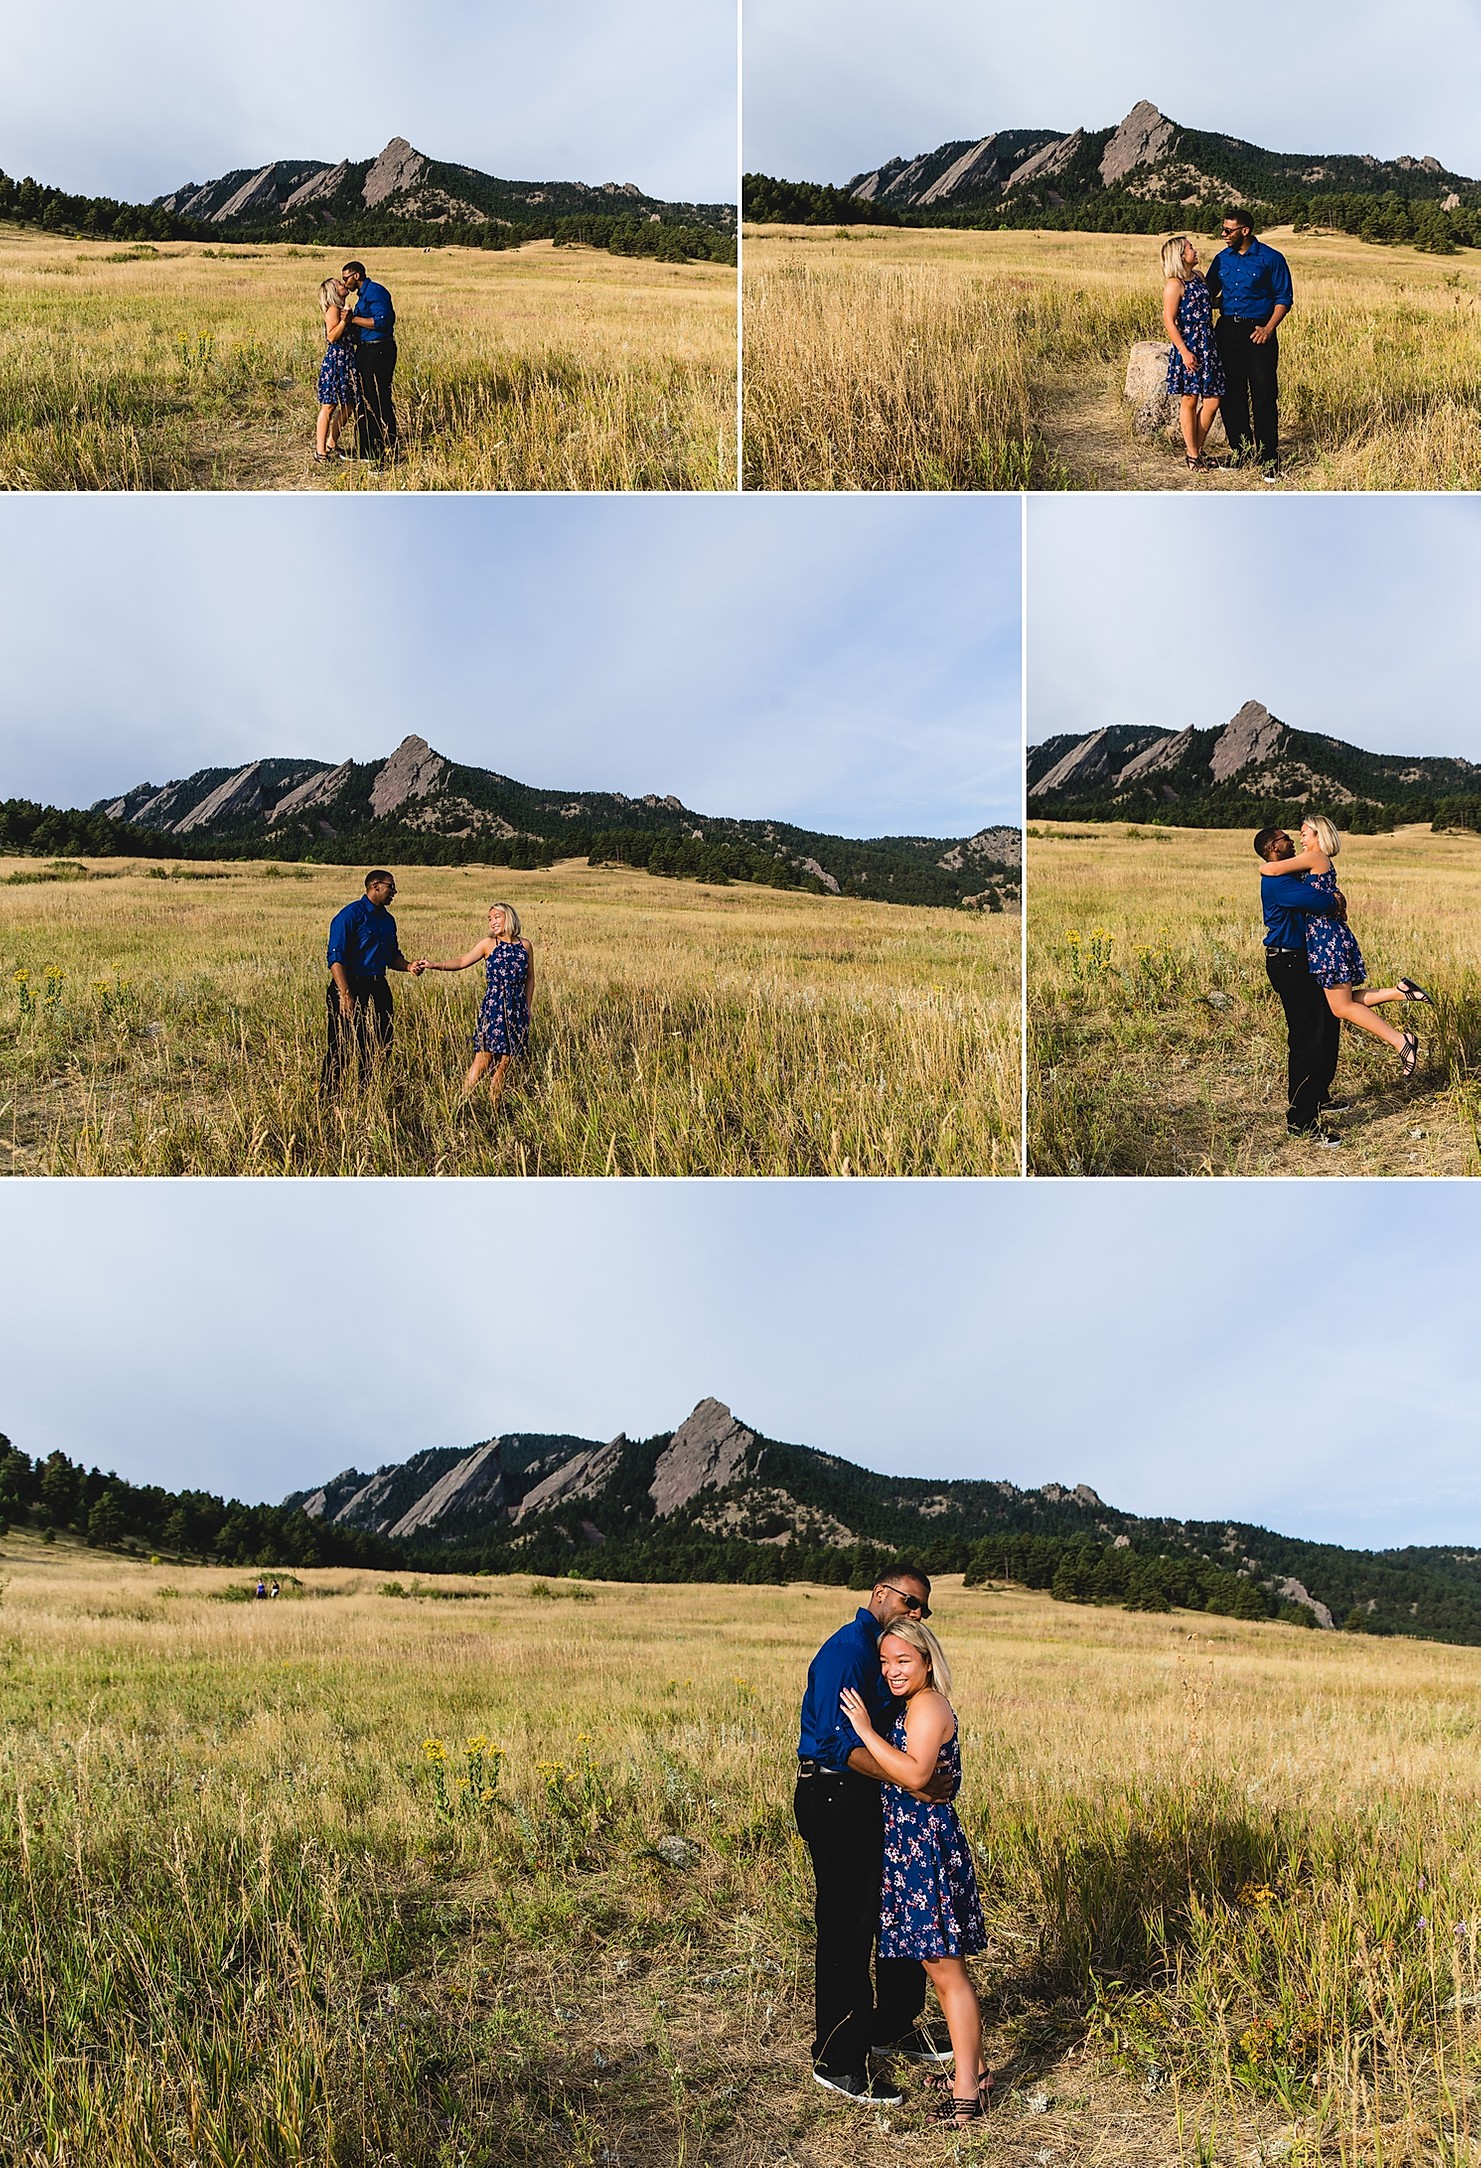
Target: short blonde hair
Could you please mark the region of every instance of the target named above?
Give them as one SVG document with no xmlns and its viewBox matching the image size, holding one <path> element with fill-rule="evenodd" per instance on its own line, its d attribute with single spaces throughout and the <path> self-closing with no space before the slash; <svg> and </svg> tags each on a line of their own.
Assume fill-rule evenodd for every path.
<svg viewBox="0 0 1481 2168">
<path fill-rule="evenodd" d="M 1162 269 L 1166 277 L 1187 281 L 1183 265 L 1183 250 L 1189 244 L 1187 235 L 1176 235 L 1162 243 L 1161 254 Z"/>
<path fill-rule="evenodd" d="M 321 308 L 327 308 L 332 301 L 335 306 L 341 306 L 343 298 L 339 290 L 338 281 L 333 278 L 325 278 L 319 289 L 319 299 Z"/>
<path fill-rule="evenodd" d="M 512 904 L 496 902 L 489 906 L 490 912 L 497 910 L 503 913 L 505 924 L 505 939 L 518 941 L 521 937 L 521 927 L 518 913 Z"/>
<path fill-rule="evenodd" d="M 1315 832 L 1320 849 L 1329 857 L 1335 858 L 1341 847 L 1339 833 L 1332 821 L 1324 814 L 1307 814 L 1302 825 L 1310 826 Z"/>
<path fill-rule="evenodd" d="M 952 1686 L 951 1667 L 938 1639 L 926 1623 L 905 1615 L 889 1624 L 880 1633 L 880 1642 L 889 1637 L 901 1639 L 925 1657 L 929 1668 L 931 1684 L 945 1697 L 949 1698 Z"/>
</svg>

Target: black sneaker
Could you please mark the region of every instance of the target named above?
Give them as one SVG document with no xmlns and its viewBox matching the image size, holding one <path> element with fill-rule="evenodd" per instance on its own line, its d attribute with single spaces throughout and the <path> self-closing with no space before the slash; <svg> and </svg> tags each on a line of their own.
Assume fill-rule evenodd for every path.
<svg viewBox="0 0 1481 2168">
<path fill-rule="evenodd" d="M 1296 1127 L 1288 1127 L 1287 1134 L 1290 1139 L 1324 1148 L 1340 1148 L 1344 1141 L 1340 1135 L 1315 1128 L 1304 1129 Z"/>
<path fill-rule="evenodd" d="M 862 2105 L 874 2107 L 897 2106 L 903 2104 L 904 2094 L 887 2081 L 871 2077 L 867 2072 L 835 2073 L 814 2067 L 813 2080 L 822 2087 L 840 2094 Z"/>
<path fill-rule="evenodd" d="M 876 2055 L 897 2058 L 911 2062 L 944 2066 L 953 2063 L 953 2052 L 946 2029 L 922 2025 L 897 2040 L 877 2046 L 873 2051 Z"/>
<path fill-rule="evenodd" d="M 1344 1114 L 1352 1110 L 1352 1103 L 1338 1099 L 1328 1099 L 1321 1100 L 1321 1110 L 1322 1114 L 1337 1115 Z"/>
</svg>

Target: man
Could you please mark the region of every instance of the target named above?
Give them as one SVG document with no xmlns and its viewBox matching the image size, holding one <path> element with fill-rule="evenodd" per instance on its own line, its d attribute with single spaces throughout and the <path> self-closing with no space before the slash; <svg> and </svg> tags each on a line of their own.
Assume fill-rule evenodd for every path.
<svg viewBox="0 0 1481 2168">
<path fill-rule="evenodd" d="M 363 897 L 343 908 L 331 921 L 327 951 L 330 980 L 326 989 L 327 1047 L 320 1088 L 327 1097 L 337 1093 L 353 1051 L 362 1081 L 373 1061 L 392 1045 L 393 1005 L 385 974 L 392 969 L 418 975 L 420 964 L 408 963 L 400 951 L 396 923 L 388 908 L 397 891 L 393 875 L 384 869 L 374 869 L 365 876 Z"/>
<path fill-rule="evenodd" d="M 386 287 L 369 280 L 363 263 L 353 260 L 345 264 L 340 277 L 354 300 L 351 321 L 358 334 L 355 357 L 361 385 L 361 401 L 357 412 L 358 448 L 364 456 L 381 457 L 388 449 L 394 457 L 398 443 L 398 424 L 392 396 L 392 384 L 397 358 L 394 305 Z"/>
<path fill-rule="evenodd" d="M 1220 310 L 1214 333 L 1227 385 L 1221 409 L 1228 442 L 1241 459 L 1254 447 L 1268 482 L 1278 480 L 1278 327 L 1293 305 L 1293 285 L 1285 257 L 1256 239 L 1249 211 L 1233 208 L 1222 220 L 1224 247 L 1214 258 L 1206 278 L 1211 297 Z"/>
<path fill-rule="evenodd" d="M 1288 1133 L 1328 1148 L 1339 1146 L 1342 1139 L 1320 1128 L 1319 1111 L 1327 1104 L 1339 1054 L 1340 1027 L 1320 984 L 1308 970 L 1304 925 L 1308 916 L 1341 915 L 1346 909 L 1340 894 L 1334 899 L 1313 892 L 1301 876 L 1260 876 L 1267 977 L 1283 1006 L 1288 1036 Z M 1269 826 L 1256 833 L 1253 849 L 1263 862 L 1275 863 L 1295 856 L 1295 844 L 1284 830 Z"/>
<path fill-rule="evenodd" d="M 930 1580 L 918 1569 L 903 1567 L 876 1584 L 865 1607 L 824 1644 L 811 1664 L 801 1714 L 795 1811 L 797 1828 L 811 1855 L 816 1884 L 816 1920 L 814 2077 L 820 2085 L 868 2104 L 893 2105 L 903 2098 L 897 2089 L 869 2072 L 869 2054 L 883 2048 L 919 2060 L 947 2064 L 951 2050 L 917 2030 L 927 1991 L 924 1968 L 915 1960 L 876 1958 L 871 1983 L 871 1962 L 878 1929 L 883 1867 L 882 1774 L 842 1715 L 839 1694 L 848 1686 L 859 1692 L 884 1730 L 893 1720 L 894 1703 L 881 1673 L 877 1647 L 882 1630 L 907 1613 L 921 1620 L 930 1617 Z"/>
</svg>

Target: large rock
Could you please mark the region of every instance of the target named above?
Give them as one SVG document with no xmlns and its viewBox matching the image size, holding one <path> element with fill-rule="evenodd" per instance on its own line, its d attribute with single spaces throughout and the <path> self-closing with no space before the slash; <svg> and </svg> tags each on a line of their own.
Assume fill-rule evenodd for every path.
<svg viewBox="0 0 1481 2168">
<path fill-rule="evenodd" d="M 305 812 L 318 805 L 325 805 L 333 800 L 352 776 L 352 763 L 346 762 L 334 768 L 318 771 L 281 798 L 267 816 L 269 826 L 288 815 Z"/>
<path fill-rule="evenodd" d="M 275 166 L 270 164 L 242 184 L 211 216 L 211 222 L 222 223 L 255 210 L 277 212 L 278 201 L 275 177 Z"/>
<path fill-rule="evenodd" d="M 723 1489 L 738 1479 L 756 1442 L 755 1436 L 738 1423 L 725 1405 L 710 1397 L 700 1402 L 675 1433 L 658 1461 L 649 1492 L 659 1517 L 675 1512 L 703 1489 Z"/>
<path fill-rule="evenodd" d="M 997 138 L 995 134 L 980 140 L 918 196 L 918 204 L 923 206 L 946 199 L 970 181 L 989 182 L 997 177 L 998 163 L 995 150 Z"/>
<path fill-rule="evenodd" d="M 1154 104 L 1144 100 L 1134 105 L 1107 143 L 1099 168 L 1102 184 L 1109 188 L 1121 182 L 1136 168 L 1153 165 L 1164 154 L 1176 133 L 1175 124 L 1164 116 Z"/>
<path fill-rule="evenodd" d="M 432 750 L 426 740 L 416 735 L 408 735 L 379 770 L 372 788 L 371 799 L 372 810 L 378 818 L 387 818 L 411 798 L 425 798 L 438 786 L 447 768 L 447 762 Z"/>
<path fill-rule="evenodd" d="M 1288 1603 L 1301 1606 L 1311 1611 L 1319 1626 L 1326 1630 L 1335 1630 L 1335 1622 L 1329 1607 L 1311 1596 L 1300 1581 L 1289 1576 L 1275 1581 L 1275 1593 Z"/>
<path fill-rule="evenodd" d="M 1032 787 L 1029 796 L 1036 797 L 1064 789 L 1073 784 L 1083 788 L 1110 779 L 1111 767 L 1107 730 L 1102 728 L 1071 749 Z"/>
<path fill-rule="evenodd" d="M 405 139 L 397 137 L 391 140 L 375 160 L 366 176 L 362 191 L 363 200 L 367 208 L 374 208 L 394 194 L 415 184 L 427 170 L 429 161 Z"/>
<path fill-rule="evenodd" d="M 1216 784 L 1225 782 L 1249 765 L 1269 759 L 1278 752 L 1285 739 L 1285 728 L 1260 702 L 1250 701 L 1244 704 L 1215 741 L 1210 760 L 1211 773 Z"/>
<path fill-rule="evenodd" d="M 484 1444 L 456 1464 L 419 1499 L 388 1531 L 391 1540 L 403 1539 L 435 1524 L 452 1513 L 463 1514 L 504 1505 L 505 1490 L 497 1440 Z"/>
<path fill-rule="evenodd" d="M 261 814 L 263 803 L 259 763 L 255 762 L 224 781 L 196 806 L 173 824 L 172 833 L 182 835 L 206 827 L 218 819 L 250 817 Z"/>
<path fill-rule="evenodd" d="M 1175 766 L 1191 744 L 1194 734 L 1191 727 L 1181 732 L 1163 739 L 1135 755 L 1114 778 L 1114 787 L 1119 789 L 1127 783 L 1141 780 L 1157 772 L 1167 770 Z"/>
<path fill-rule="evenodd" d="M 1166 381 L 1171 345 L 1167 340 L 1143 340 L 1135 343 L 1130 350 L 1124 388 L 1124 399 L 1135 408 L 1131 424 L 1136 435 L 1150 437 L 1165 432 L 1181 440 L 1177 401 L 1167 393 Z M 1212 425 L 1207 442 L 1214 445 L 1227 442 L 1221 412 Z"/>
<path fill-rule="evenodd" d="M 333 195 L 347 178 L 348 164 L 343 161 L 337 165 L 324 168 L 312 175 L 287 197 L 283 207 L 285 213 L 325 199 Z"/>
<path fill-rule="evenodd" d="M 626 1435 L 621 1433 L 609 1443 L 577 1453 L 527 1493 L 515 1510 L 513 1520 L 518 1523 L 551 1506 L 596 1498 L 616 1472 L 628 1447 Z"/>
<path fill-rule="evenodd" d="M 1033 153 L 1011 172 L 1005 184 L 1005 193 L 1025 184 L 1056 178 L 1068 168 L 1084 141 L 1084 130 L 1077 129 L 1069 135 L 1053 141 Z"/>
</svg>

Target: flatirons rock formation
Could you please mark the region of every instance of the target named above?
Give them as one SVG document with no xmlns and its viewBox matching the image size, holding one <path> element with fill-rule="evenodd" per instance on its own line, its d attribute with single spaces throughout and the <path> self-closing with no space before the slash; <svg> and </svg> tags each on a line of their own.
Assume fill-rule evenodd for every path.
<svg viewBox="0 0 1481 2168">
<path fill-rule="evenodd" d="M 1234 137 L 1185 127 L 1147 100 L 1139 100 L 1116 126 L 1070 130 L 1010 129 L 941 145 L 936 151 L 895 158 L 845 184 L 858 200 L 902 209 L 961 210 L 1011 203 L 1057 208 L 1112 191 L 1172 204 L 1208 207 L 1230 201 L 1260 202 L 1298 194 L 1398 192 L 1453 209 L 1481 193 L 1475 181 L 1449 171 L 1433 156 L 1379 160 L 1368 154 L 1322 155 L 1274 153 Z"/>
<path fill-rule="evenodd" d="M 1189 816 L 1196 824 L 1222 809 L 1234 824 L 1258 817 L 1260 807 L 1298 805 L 1353 818 L 1352 809 L 1402 810 L 1407 801 L 1421 807 L 1446 797 L 1474 795 L 1481 787 L 1481 766 L 1457 757 L 1423 758 L 1374 754 L 1338 738 L 1291 728 L 1257 700 L 1248 700 L 1222 728 L 1188 727 L 1173 733 L 1116 725 L 1051 740 L 1029 750 L 1028 797 L 1032 809 L 1049 817 L 1126 818 L 1149 806 L 1169 808 L 1185 802 L 1200 810 Z"/>
</svg>

